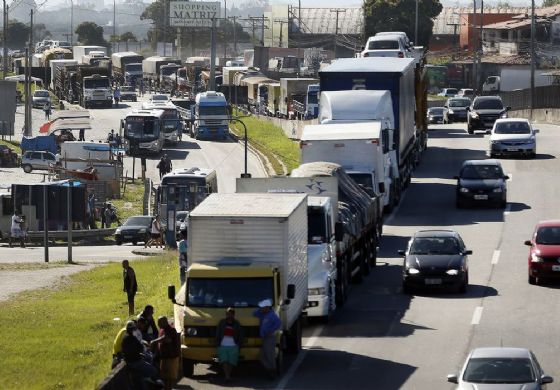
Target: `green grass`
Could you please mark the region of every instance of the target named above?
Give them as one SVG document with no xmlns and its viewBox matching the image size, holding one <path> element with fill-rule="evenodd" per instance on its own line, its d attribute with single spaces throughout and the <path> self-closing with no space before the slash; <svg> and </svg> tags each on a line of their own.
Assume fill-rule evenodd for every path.
<svg viewBox="0 0 560 390">
<path fill-rule="evenodd" d="M 20 141 L 4 140 L 0 140 L 0 144 L 6 145 L 16 152 L 17 153 L 21 155 L 22 151 L 21 152 Z"/>
<path fill-rule="evenodd" d="M 122 291 L 122 267 L 118 262 L 69 276 L 57 289 L 42 289 L 24 292 L 0 304 L 0 326 L 8 332 L 0 340 L 0 355 L 3 359 L 0 365 L 1 389 L 20 389 L 93 389 L 109 373 L 112 356 L 112 343 L 119 329 L 123 327 L 127 319 L 128 309 L 125 295 Z M 139 286 L 136 298 L 137 313 L 148 303 L 155 307 L 155 316 L 166 315 L 171 318 L 173 308 L 166 295 L 166 285 L 171 284 L 178 285 L 179 279 L 175 255 L 168 254 L 161 257 L 138 261 L 130 261 L 136 272 Z"/>
<path fill-rule="evenodd" d="M 439 100 L 444 101 L 448 99 L 447 97 L 435 95 L 433 94 L 429 94 L 428 96 L 428 100 Z"/>
<path fill-rule="evenodd" d="M 259 119 L 251 116 L 249 117 L 241 118 L 247 127 L 249 143 L 268 158 L 276 174 L 281 175 L 283 174 L 282 164 L 277 160 L 279 160 L 286 166 L 288 173 L 300 165 L 300 151 L 298 142 L 290 140 L 285 134 L 281 128 L 268 121 Z M 238 123 L 232 122 L 231 127 L 233 131 L 238 137 L 243 138 L 244 134 L 243 126 Z"/>
<path fill-rule="evenodd" d="M 137 180 L 137 183 L 133 184 L 131 183 L 127 183 L 125 192 L 121 199 L 116 199 L 111 201 L 118 209 L 118 215 L 123 223 L 129 217 L 135 215 L 143 215 L 143 204 L 144 186 L 141 182 L 141 180 Z"/>
</svg>

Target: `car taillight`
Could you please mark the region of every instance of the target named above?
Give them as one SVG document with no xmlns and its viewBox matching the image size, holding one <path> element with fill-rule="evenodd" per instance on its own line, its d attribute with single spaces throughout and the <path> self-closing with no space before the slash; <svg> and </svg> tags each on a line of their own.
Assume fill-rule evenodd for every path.
<svg viewBox="0 0 560 390">
<path fill-rule="evenodd" d="M 404 53 L 403 52 L 399 52 L 398 55 L 399 58 L 404 58 Z"/>
</svg>

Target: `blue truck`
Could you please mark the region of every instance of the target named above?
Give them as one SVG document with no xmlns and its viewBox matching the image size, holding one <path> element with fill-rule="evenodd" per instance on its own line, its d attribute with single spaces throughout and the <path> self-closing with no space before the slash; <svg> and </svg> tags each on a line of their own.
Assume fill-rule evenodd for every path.
<svg viewBox="0 0 560 390">
<path fill-rule="evenodd" d="M 399 169 L 400 187 L 404 188 L 410 181 L 412 170 L 417 163 L 421 152 L 425 147 L 427 138 L 427 128 L 420 118 L 423 109 L 426 93 L 421 74 L 423 71 L 420 66 L 416 67 L 414 58 L 350 58 L 348 59 L 340 59 L 319 72 L 321 92 L 328 91 L 361 90 L 372 90 L 389 91 L 391 95 L 395 125 L 394 139 Z M 363 107 L 364 110 L 377 110 L 376 106 Z M 355 103 L 359 106 L 360 102 L 358 98 Z"/>
<path fill-rule="evenodd" d="M 229 134 L 229 115 L 227 102 L 223 93 L 212 91 L 208 91 L 196 94 L 194 109 L 194 121 L 193 134 L 195 139 L 220 140 L 224 140 L 228 138 Z"/>
</svg>

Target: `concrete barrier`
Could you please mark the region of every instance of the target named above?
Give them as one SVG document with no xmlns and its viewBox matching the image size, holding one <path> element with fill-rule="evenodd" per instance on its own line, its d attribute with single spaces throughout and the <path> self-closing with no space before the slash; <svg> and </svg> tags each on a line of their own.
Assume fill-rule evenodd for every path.
<svg viewBox="0 0 560 390">
<path fill-rule="evenodd" d="M 109 374 L 99 385 L 96 390 L 134 390 L 134 386 L 131 380 L 128 370 L 124 361 L 116 366 Z"/>
<path fill-rule="evenodd" d="M 556 108 L 551 108 L 547 109 L 533 109 L 531 113 L 531 109 L 513 110 L 508 113 L 508 117 L 518 117 L 527 118 L 534 122 L 539 123 L 548 123 L 558 125 L 560 125 L 560 109 Z"/>
<path fill-rule="evenodd" d="M 97 241 L 103 238 L 113 235 L 116 229 L 114 228 L 95 229 L 75 230 L 72 231 L 72 236 L 73 240 L 93 240 Z M 49 231 L 48 235 L 50 240 L 66 240 L 68 236 L 68 232 L 65 230 L 63 231 Z M 44 231 L 29 231 L 28 234 L 29 240 L 34 241 L 39 241 L 43 240 L 44 235 Z"/>
</svg>

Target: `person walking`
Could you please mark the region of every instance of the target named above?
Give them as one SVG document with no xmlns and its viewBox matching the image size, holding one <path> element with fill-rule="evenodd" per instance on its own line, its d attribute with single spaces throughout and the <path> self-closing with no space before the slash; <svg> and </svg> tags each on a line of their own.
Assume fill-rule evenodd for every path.
<svg viewBox="0 0 560 390">
<path fill-rule="evenodd" d="M 277 376 L 276 355 L 276 332 L 281 328 L 281 320 L 271 308 L 272 304 L 272 300 L 266 299 L 258 303 L 259 308 L 252 314 L 259 319 L 259 332 L 262 342 L 260 354 L 260 362 L 267 371 L 270 378 L 273 379 Z"/>
<path fill-rule="evenodd" d="M 119 101 L 121 97 L 121 92 L 119 87 L 117 86 L 114 91 L 114 94 L 113 94 L 115 106 L 116 107 L 118 108 L 119 106 Z"/>
<path fill-rule="evenodd" d="M 123 274 L 123 291 L 127 293 L 128 304 L 129 308 L 129 315 L 134 315 L 134 298 L 138 288 L 137 281 L 134 269 L 129 265 L 129 260 L 122 260 Z"/>
<path fill-rule="evenodd" d="M 178 244 L 179 260 L 180 277 L 181 285 L 185 284 L 186 278 L 186 271 L 188 267 L 187 256 L 188 245 L 187 236 L 187 231 L 181 231 L 181 239 Z"/>
<path fill-rule="evenodd" d="M 162 246 L 161 235 L 161 226 L 160 219 L 159 215 L 156 215 L 151 224 L 151 238 L 145 244 L 145 248 L 148 247 L 152 248 L 151 247 L 152 243 L 156 245 L 156 248 Z"/>
<path fill-rule="evenodd" d="M 170 173 L 172 169 L 172 162 L 168 155 L 166 154 L 164 154 L 164 159 L 166 163 L 166 173 Z"/>
<path fill-rule="evenodd" d="M 44 104 L 43 110 L 45 114 L 45 119 L 48 120 L 50 119 L 51 111 L 51 106 L 50 102 L 48 102 Z"/>
<path fill-rule="evenodd" d="M 170 325 L 167 317 L 162 316 L 158 318 L 158 325 L 160 329 L 159 337 L 151 342 L 151 345 L 157 345 L 160 361 L 160 375 L 165 384 L 165 390 L 172 390 L 173 386 L 177 380 L 179 367 L 179 360 L 181 348 L 179 335 L 175 329 Z"/>
<path fill-rule="evenodd" d="M 216 340 L 218 348 L 218 354 L 219 360 L 222 365 L 226 383 L 231 382 L 231 375 L 233 368 L 237 366 L 239 355 L 239 351 L 243 338 L 241 324 L 235 318 L 235 310 L 230 307 L 226 309 L 226 318 L 220 321 L 217 327 L 216 336 Z"/>
<path fill-rule="evenodd" d="M 156 167 L 159 171 L 159 175 L 160 179 L 161 180 L 163 176 L 167 173 L 167 163 L 164 156 L 162 156 Z"/>
</svg>

